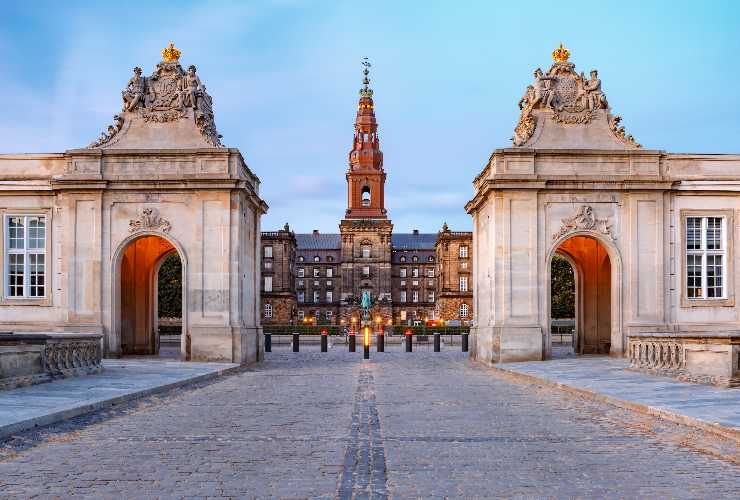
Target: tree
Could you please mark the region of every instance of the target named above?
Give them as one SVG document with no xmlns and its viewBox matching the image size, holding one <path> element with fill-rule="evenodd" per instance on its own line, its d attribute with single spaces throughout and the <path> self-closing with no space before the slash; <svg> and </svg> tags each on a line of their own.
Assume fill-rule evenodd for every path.
<svg viewBox="0 0 740 500">
<path fill-rule="evenodd" d="M 551 317 L 558 319 L 575 317 L 575 283 L 573 269 L 568 261 L 558 256 L 554 256 L 552 260 L 551 269 Z"/>
<path fill-rule="evenodd" d="M 158 279 L 158 311 L 159 317 L 176 318 L 181 318 L 182 312 L 182 268 L 179 256 L 177 252 L 173 252 L 166 257 L 159 270 Z"/>
</svg>

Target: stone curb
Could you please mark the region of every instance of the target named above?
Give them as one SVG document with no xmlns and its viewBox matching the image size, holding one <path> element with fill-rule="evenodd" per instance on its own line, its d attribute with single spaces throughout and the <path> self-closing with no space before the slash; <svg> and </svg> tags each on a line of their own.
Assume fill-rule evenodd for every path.
<svg viewBox="0 0 740 500">
<path fill-rule="evenodd" d="M 661 418 L 668 421 L 692 427 L 732 440 L 740 444 L 740 430 L 662 409 L 632 401 L 624 400 L 588 389 L 579 388 L 532 375 L 505 368 L 489 365 L 489 368 L 506 376 L 523 382 L 534 383 L 555 388 L 567 393 L 589 400 L 608 404 L 617 407 Z"/>
<path fill-rule="evenodd" d="M 46 426 L 115 405 L 165 392 L 169 390 L 191 384 L 234 374 L 252 365 L 241 365 L 226 368 L 157 386 L 106 399 L 60 411 L 32 418 L 0 427 L 0 440 L 4 439 L 17 433 Z"/>
</svg>

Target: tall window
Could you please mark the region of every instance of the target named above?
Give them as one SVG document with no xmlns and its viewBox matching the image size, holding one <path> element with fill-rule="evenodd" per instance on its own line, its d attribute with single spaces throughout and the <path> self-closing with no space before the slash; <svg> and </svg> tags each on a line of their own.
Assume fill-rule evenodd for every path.
<svg viewBox="0 0 740 500">
<path fill-rule="evenodd" d="M 314 267 L 313 270 L 313 276 L 315 277 L 319 277 L 320 275 L 320 268 L 318 267 Z"/>
<path fill-rule="evenodd" d="M 696 300 L 707 299 L 725 298 L 726 254 L 727 250 L 726 237 L 726 223 L 724 217 L 692 217 L 686 217 L 686 290 L 687 298 Z"/>
<path fill-rule="evenodd" d="M 273 247 L 271 246 L 265 246 L 264 249 L 264 257 L 267 258 L 272 258 L 273 256 Z"/>
<path fill-rule="evenodd" d="M 268 303 L 267 302 L 264 306 L 264 317 L 267 318 L 267 319 L 272 318 L 273 312 L 272 305 Z"/>
<path fill-rule="evenodd" d="M 305 269 L 301 267 L 297 269 L 298 277 L 302 277 L 301 278 L 305 276 Z"/>
<path fill-rule="evenodd" d="M 400 268 L 400 277 L 405 278 L 407 275 L 407 269 L 405 268 Z"/>
<path fill-rule="evenodd" d="M 7 216 L 5 225 L 6 257 L 4 277 L 6 296 L 17 298 L 38 298 L 46 296 L 45 277 L 46 218 L 42 216 Z"/>
<path fill-rule="evenodd" d="M 364 186 L 361 191 L 362 207 L 366 207 L 370 206 L 371 196 L 370 192 L 370 188 L 368 186 Z"/>
<path fill-rule="evenodd" d="M 406 302 L 407 300 L 407 293 L 405 290 L 401 290 L 403 291 L 400 291 L 400 302 Z"/>
<path fill-rule="evenodd" d="M 264 268 L 267 270 L 271 270 L 273 267 L 273 262 L 271 261 L 265 261 L 264 264 Z"/>
<path fill-rule="evenodd" d="M 435 299 L 435 294 L 433 291 L 429 291 L 431 292 L 428 292 L 428 302 L 433 303 Z"/>
<path fill-rule="evenodd" d="M 416 277 L 415 278 L 419 276 L 419 269 L 417 268 L 413 268 L 412 271 L 412 277 Z"/>
<path fill-rule="evenodd" d="M 406 321 L 407 317 L 407 313 L 405 310 L 401 310 L 400 313 L 400 317 L 401 321 Z"/>
<path fill-rule="evenodd" d="M 435 273 L 434 268 L 428 268 L 427 271 L 427 275 L 429 278 L 433 278 Z"/>
<path fill-rule="evenodd" d="M 303 310 L 299 310 L 297 313 L 297 315 L 298 319 L 302 321 L 303 320 L 305 316 L 305 312 Z"/>
<path fill-rule="evenodd" d="M 468 247 L 466 246 L 460 246 L 459 249 L 459 257 L 462 258 L 467 258 L 468 256 Z"/>
<path fill-rule="evenodd" d="M 326 269 L 326 277 L 329 278 L 333 277 L 333 268 L 330 267 Z"/>
<path fill-rule="evenodd" d="M 460 277 L 459 278 L 459 290 L 462 291 L 468 291 L 468 277 L 466 276 L 462 276 Z"/>
<path fill-rule="evenodd" d="M 297 301 L 301 303 L 305 302 L 305 292 L 303 291 L 298 291 L 297 294 Z"/>
<path fill-rule="evenodd" d="M 313 293 L 313 301 L 314 303 L 318 303 L 320 300 L 320 292 L 317 290 L 316 289 Z"/>
<path fill-rule="evenodd" d="M 462 318 L 467 318 L 469 313 L 469 306 L 466 304 L 464 303 L 460 305 L 460 310 L 459 310 L 461 319 Z"/>
<path fill-rule="evenodd" d="M 326 302 L 329 303 L 333 302 L 333 293 L 330 289 L 329 291 L 326 291 Z"/>
<path fill-rule="evenodd" d="M 369 245 L 362 245 L 361 250 L 362 259 L 363 258 L 370 258 L 371 256 L 371 246 Z"/>
<path fill-rule="evenodd" d="M 412 301 L 416 303 L 417 302 L 419 301 L 419 294 L 418 290 L 414 290 L 412 293 Z"/>
<path fill-rule="evenodd" d="M 369 266 L 363 266 L 362 271 L 362 276 L 366 278 L 370 276 L 370 270 Z"/>
<path fill-rule="evenodd" d="M 265 276 L 264 279 L 264 291 L 267 292 L 272 292 L 273 278 L 272 276 Z"/>
</svg>

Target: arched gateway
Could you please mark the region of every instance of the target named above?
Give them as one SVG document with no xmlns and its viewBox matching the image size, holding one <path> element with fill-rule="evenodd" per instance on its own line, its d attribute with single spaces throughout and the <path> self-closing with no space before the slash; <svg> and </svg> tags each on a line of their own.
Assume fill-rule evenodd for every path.
<svg viewBox="0 0 740 500">
<path fill-rule="evenodd" d="M 576 352 L 630 357 L 632 364 L 641 368 L 726 381 L 740 380 L 740 336 L 737 326 L 740 310 L 735 299 L 740 279 L 734 272 L 734 240 L 740 236 L 733 222 L 735 212 L 740 209 L 740 156 L 732 155 L 669 154 L 663 151 L 642 149 L 620 124 L 622 118 L 612 113 L 595 69 L 588 78 L 569 61 L 569 51 L 561 46 L 553 52 L 554 63 L 545 73 L 538 68 L 519 103 L 521 114 L 513 135 L 513 147 L 495 150 L 485 168 L 474 180 L 475 196 L 465 207 L 474 219 L 474 325 L 471 335 L 471 356 L 485 363 L 547 359 L 551 356 L 550 309 L 550 272 L 553 254 L 564 256 L 576 270 Z"/>
<path fill-rule="evenodd" d="M 180 51 L 170 45 L 150 76 L 144 76 L 138 67 L 123 91 L 123 108 L 99 139 L 86 148 L 45 155 L 0 155 L 0 175 L 13 186 L 11 193 L 0 190 L 0 209 L 4 242 L 12 226 L 13 236 L 33 226 L 32 250 L 34 267 L 17 271 L 3 265 L 4 281 L 41 283 L 40 287 L 5 287 L 0 302 L 0 330 L 97 333 L 102 334 L 104 355 L 151 354 L 158 352 L 156 279 L 160 264 L 168 254 L 176 251 L 182 264 L 182 320 L 181 355 L 182 359 L 242 362 L 256 361 L 262 354 L 259 306 L 260 218 L 268 206 L 259 198 L 259 179 L 250 171 L 238 149 L 225 148 L 216 129 L 212 101 L 193 65 L 184 70 L 179 61 Z"/>
</svg>

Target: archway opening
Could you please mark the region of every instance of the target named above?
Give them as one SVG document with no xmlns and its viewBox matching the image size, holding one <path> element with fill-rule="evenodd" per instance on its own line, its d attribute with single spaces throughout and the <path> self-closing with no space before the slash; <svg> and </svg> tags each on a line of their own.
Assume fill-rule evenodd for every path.
<svg viewBox="0 0 740 500">
<path fill-rule="evenodd" d="M 550 263 L 551 269 L 550 339 L 552 355 L 583 354 L 609 354 L 612 341 L 612 264 L 607 249 L 595 238 L 580 235 L 569 238 L 559 245 Z M 559 326 L 557 321 L 569 318 L 556 318 L 571 312 L 573 316 L 570 328 L 571 332 L 570 338 L 566 335 L 559 335 L 556 326 L 564 327 L 559 331 L 568 330 L 568 325 L 562 321 Z M 572 310 L 568 307 L 568 287 L 573 291 Z M 571 268 L 573 279 L 568 283 L 567 270 L 562 261 Z M 559 295 L 555 295 L 554 285 L 560 285 Z M 555 275 L 555 267 L 560 272 L 560 276 Z M 560 256 L 561 262 L 555 259 Z"/>
<path fill-rule="evenodd" d="M 179 262 L 179 256 L 174 246 L 167 240 L 158 236 L 148 235 L 131 241 L 122 253 L 120 264 L 120 331 L 121 355 L 151 355 L 166 354 L 173 357 L 179 357 L 181 349 L 179 343 L 161 350 L 160 323 L 160 297 L 159 292 L 160 272 L 170 256 L 174 254 Z M 181 294 L 182 271 L 180 266 L 179 284 Z M 174 279 L 173 272 L 168 272 L 170 281 Z M 182 318 L 182 307 L 180 302 L 180 318 Z M 174 306 L 171 302 L 168 307 L 176 306 L 176 300 Z"/>
<path fill-rule="evenodd" d="M 362 202 L 362 206 L 364 207 L 368 207 L 370 206 L 371 198 L 370 188 L 367 186 L 363 186 L 361 193 Z"/>
<path fill-rule="evenodd" d="M 565 256 L 556 253 L 551 260 L 550 305 L 550 324 L 552 357 L 565 357 L 575 354 L 576 336 L 576 314 L 575 310 L 576 290 L 576 271 L 570 261 Z"/>
</svg>

